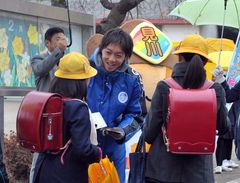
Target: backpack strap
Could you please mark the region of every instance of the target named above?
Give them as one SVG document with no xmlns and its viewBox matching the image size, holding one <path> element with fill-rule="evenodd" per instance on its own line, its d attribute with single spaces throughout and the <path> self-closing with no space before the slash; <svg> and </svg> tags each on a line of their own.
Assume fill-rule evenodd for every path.
<svg viewBox="0 0 240 183">
<path fill-rule="evenodd" d="M 200 88 L 203 89 L 208 89 L 212 87 L 214 83 L 213 81 L 205 80 L 205 81 L 204 85 Z"/>
<path fill-rule="evenodd" d="M 182 86 L 177 83 L 174 79 L 170 77 L 170 78 L 165 79 L 164 82 L 170 87 L 176 89 L 183 89 Z M 214 82 L 207 80 L 206 79 L 202 87 L 198 89 L 207 89 L 211 88 L 214 83 Z"/>
<path fill-rule="evenodd" d="M 170 78 L 166 78 L 164 81 L 170 88 L 179 89 L 183 89 L 181 85 L 179 85 L 171 76 Z"/>
</svg>

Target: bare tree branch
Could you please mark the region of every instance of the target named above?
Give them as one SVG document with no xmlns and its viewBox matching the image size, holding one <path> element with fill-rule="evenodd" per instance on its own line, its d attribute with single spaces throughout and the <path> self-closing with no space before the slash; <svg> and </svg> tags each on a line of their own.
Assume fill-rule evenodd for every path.
<svg viewBox="0 0 240 183">
<path fill-rule="evenodd" d="M 119 6 L 118 7 L 119 11 L 125 12 L 123 11 L 127 12 L 134 8 L 140 3 L 145 0 L 122 0 L 119 2 Z"/>
<path fill-rule="evenodd" d="M 115 5 L 116 7 L 116 3 L 109 2 L 108 0 L 100 0 L 100 2 L 104 8 L 109 9 L 107 10 L 111 10 Z"/>
<path fill-rule="evenodd" d="M 112 8 L 107 18 L 103 19 L 100 24 L 96 26 L 96 32 L 99 33 L 103 34 L 108 30 L 115 27 L 119 26 L 124 20 L 126 16 L 127 12 L 134 8 L 140 3 L 145 0 L 122 0 L 118 3 L 110 3 L 109 1 L 105 0 L 101 0 L 100 2 L 102 3 L 104 1 L 105 3 L 109 2 L 112 6 Z"/>
</svg>

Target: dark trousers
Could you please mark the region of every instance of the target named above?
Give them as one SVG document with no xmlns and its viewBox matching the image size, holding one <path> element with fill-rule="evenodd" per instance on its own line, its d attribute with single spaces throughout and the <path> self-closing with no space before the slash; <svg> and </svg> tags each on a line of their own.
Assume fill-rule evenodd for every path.
<svg viewBox="0 0 240 183">
<path fill-rule="evenodd" d="M 231 160 L 232 151 L 232 147 L 233 139 L 226 139 L 219 137 L 217 141 L 216 158 L 217 166 L 221 166 L 224 159 Z"/>
<path fill-rule="evenodd" d="M 178 183 L 176 182 L 166 182 L 158 181 L 148 178 L 146 178 L 145 183 Z M 182 182 L 177 182 L 180 183 Z"/>
<path fill-rule="evenodd" d="M 158 182 L 154 181 L 155 182 L 151 181 L 147 181 L 144 183 L 177 183 L 175 182 L 161 182 L 163 181 Z M 179 183 L 181 183 L 180 181 Z"/>
</svg>

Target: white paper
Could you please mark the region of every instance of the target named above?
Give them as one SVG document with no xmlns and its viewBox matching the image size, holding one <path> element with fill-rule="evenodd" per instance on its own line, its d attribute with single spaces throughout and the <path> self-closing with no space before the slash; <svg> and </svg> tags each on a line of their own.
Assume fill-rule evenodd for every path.
<svg viewBox="0 0 240 183">
<path fill-rule="evenodd" d="M 93 112 L 91 116 L 93 121 L 94 121 L 96 129 L 100 129 L 106 127 L 107 127 L 107 125 L 101 114 L 99 112 L 95 112 L 94 114 Z"/>
<path fill-rule="evenodd" d="M 98 145 L 97 136 L 97 131 L 96 130 L 95 123 L 92 118 L 92 114 L 89 108 L 89 113 L 90 117 L 91 127 L 90 140 L 93 145 Z"/>
</svg>

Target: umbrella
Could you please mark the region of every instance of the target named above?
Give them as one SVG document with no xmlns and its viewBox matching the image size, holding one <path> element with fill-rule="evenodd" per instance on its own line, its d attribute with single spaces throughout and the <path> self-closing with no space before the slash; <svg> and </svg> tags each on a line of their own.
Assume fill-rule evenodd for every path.
<svg viewBox="0 0 240 183">
<path fill-rule="evenodd" d="M 240 0 L 186 0 L 179 4 L 170 14 L 171 15 L 177 16 L 185 19 L 191 23 L 193 25 L 222 25 L 221 39 L 223 37 L 224 27 L 224 26 L 228 26 L 238 28 L 240 28 Z M 219 64 L 221 56 L 222 45 L 221 41 L 220 48 L 220 52 L 219 56 L 218 63 Z"/>
<path fill-rule="evenodd" d="M 193 25 L 220 25 L 238 28 L 240 28 L 240 0 L 186 0 L 181 3 L 172 11 L 171 11 L 169 15 L 172 15 L 180 17 L 186 20 L 192 24 Z"/>
<path fill-rule="evenodd" d="M 212 62 L 216 64 L 220 64 L 223 69 L 226 70 L 228 69 L 229 64 L 232 59 L 233 54 L 235 45 L 233 41 L 228 39 L 209 38 L 207 38 L 207 39 L 208 46 L 208 50 L 209 54 L 208 55 Z M 221 46 L 221 52 L 219 49 Z M 220 59 L 219 57 L 220 54 Z"/>
</svg>

